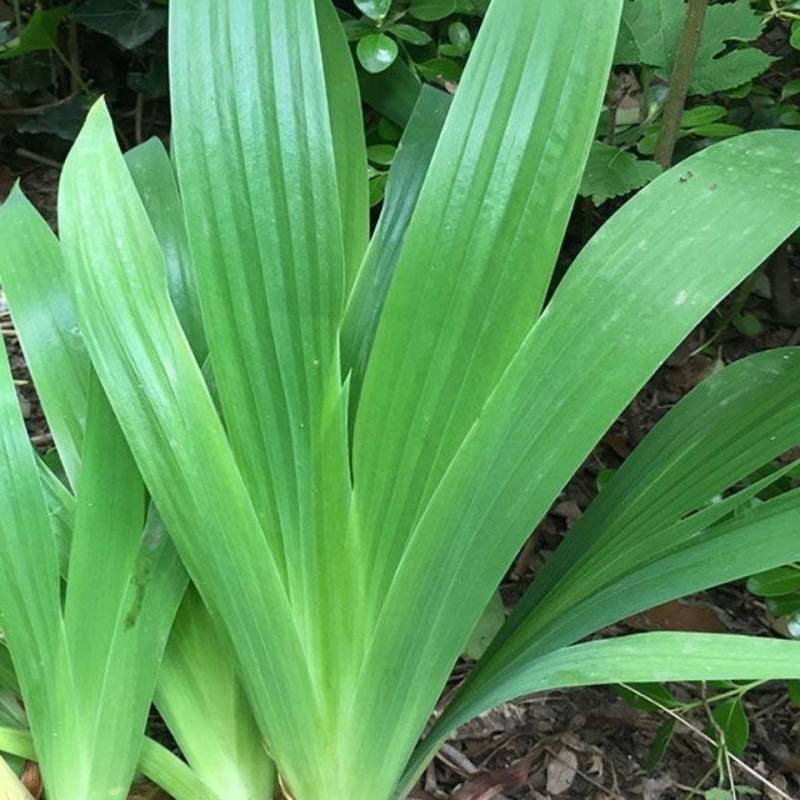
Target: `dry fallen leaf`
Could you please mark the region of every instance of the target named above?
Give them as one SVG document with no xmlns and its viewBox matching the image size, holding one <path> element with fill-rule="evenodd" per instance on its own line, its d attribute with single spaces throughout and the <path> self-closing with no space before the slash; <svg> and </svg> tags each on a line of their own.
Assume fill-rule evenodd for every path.
<svg viewBox="0 0 800 800">
<path fill-rule="evenodd" d="M 672 630 L 676 631 L 718 633 L 727 632 L 727 628 L 721 621 L 713 607 L 705 604 L 691 604 L 676 600 L 661 605 L 640 614 L 635 615 L 625 621 L 636 630 L 647 631 Z"/>
<path fill-rule="evenodd" d="M 567 748 L 562 748 L 549 759 L 546 770 L 546 791 L 552 795 L 561 794 L 571 787 L 576 777 L 578 764 L 577 755 L 571 750 Z"/>
<path fill-rule="evenodd" d="M 524 786 L 528 779 L 536 753 L 533 753 L 506 768 L 483 773 L 471 778 L 458 789 L 452 796 L 452 800 L 491 800 L 505 791 L 512 791 Z"/>
</svg>

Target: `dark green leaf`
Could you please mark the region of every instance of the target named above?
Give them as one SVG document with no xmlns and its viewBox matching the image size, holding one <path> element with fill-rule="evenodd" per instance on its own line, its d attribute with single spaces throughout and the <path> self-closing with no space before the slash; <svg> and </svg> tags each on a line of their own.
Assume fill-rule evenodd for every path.
<svg viewBox="0 0 800 800">
<path fill-rule="evenodd" d="M 658 727 L 653 741 L 651 744 L 645 764 L 645 769 L 653 769 L 661 761 L 672 738 L 675 727 L 675 721 L 670 719 Z"/>
<path fill-rule="evenodd" d="M 434 21 L 442 19 L 448 16 L 455 11 L 456 4 L 454 0 L 411 0 L 411 5 L 409 9 L 411 16 L 424 21 Z"/>
<path fill-rule="evenodd" d="M 370 162 L 383 166 L 388 166 L 393 162 L 397 148 L 392 145 L 386 144 L 381 144 L 368 147 L 367 152 L 368 158 Z"/>
<path fill-rule="evenodd" d="M 717 704 L 712 711 L 712 717 L 722 734 L 724 746 L 735 755 L 741 755 L 746 748 L 749 737 L 749 722 L 740 697 Z"/>
<path fill-rule="evenodd" d="M 793 566 L 784 566 L 755 575 L 748 579 L 747 586 L 750 591 L 757 595 L 765 597 L 775 597 L 791 593 L 800 589 L 800 568 Z"/>
<path fill-rule="evenodd" d="M 400 39 L 414 45 L 421 46 L 429 44 L 432 40 L 428 33 L 414 26 L 402 23 L 398 23 L 389 28 L 390 32 Z"/>
<path fill-rule="evenodd" d="M 109 36 L 125 49 L 135 49 L 150 39 L 159 31 L 164 28 L 167 22 L 167 13 L 165 9 L 154 8 L 148 4 L 147 0 L 88 0 L 75 12 L 74 19 L 84 26 Z"/>
<path fill-rule="evenodd" d="M 12 39 L 0 47 L 0 60 L 15 58 L 36 51 L 48 50 L 55 46 L 58 28 L 63 18 L 73 10 L 74 3 L 56 7 L 56 8 L 45 10 L 37 7 L 26 26 Z"/>
</svg>

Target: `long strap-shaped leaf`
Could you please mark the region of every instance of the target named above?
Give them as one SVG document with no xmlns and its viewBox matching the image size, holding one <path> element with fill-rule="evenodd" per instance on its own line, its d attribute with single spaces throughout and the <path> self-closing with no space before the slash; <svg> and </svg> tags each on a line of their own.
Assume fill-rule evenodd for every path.
<svg viewBox="0 0 800 800">
<path fill-rule="evenodd" d="M 331 0 L 315 0 L 332 135 L 335 159 L 345 258 L 346 286 L 349 292 L 360 266 L 369 241 L 369 191 L 365 136 L 361 108 L 361 100 L 354 62 L 337 10 Z"/>
<path fill-rule="evenodd" d="M 59 201 L 63 253 L 73 285 L 82 331 L 95 367 L 121 425 L 146 484 L 204 601 L 215 616 L 225 619 L 259 723 L 277 760 L 304 773 L 290 776 L 294 781 L 325 784 L 315 769 L 314 748 L 321 745 L 306 734 L 317 727 L 318 688 L 312 679 L 277 561 L 273 557 L 202 376 L 169 301 L 161 250 L 114 138 L 112 122 L 102 102 L 93 108 L 63 170 Z M 91 232 L 84 224 L 87 215 L 96 221 Z M 103 188 L 100 193 L 85 190 L 90 186 Z M 115 204 L 105 202 L 104 197 L 115 197 Z"/>
<path fill-rule="evenodd" d="M 550 619 L 565 614 L 566 608 L 645 563 L 642 559 L 654 559 L 683 545 L 698 531 L 711 524 L 702 513 L 686 518 L 734 484 L 800 441 L 800 348 L 782 348 L 744 359 L 710 377 L 681 401 L 655 428 L 629 458 L 548 561 L 484 657 L 487 664 L 508 639 L 528 640 L 533 629 L 542 627 Z"/>
<path fill-rule="evenodd" d="M 584 249 L 509 366 L 433 495 L 411 537 L 388 594 L 364 670 L 362 708 L 381 703 L 388 719 L 402 718 L 420 729 L 436 692 L 517 550 L 578 466 L 642 384 L 704 314 L 754 268 L 794 229 L 800 216 L 800 194 L 791 176 L 774 166 L 794 158 L 800 147 L 800 136 L 792 132 L 760 132 L 716 145 L 662 176 L 620 210 Z M 399 748 L 400 724 L 365 736 L 365 754 Z M 695 259 L 703 253 L 702 269 Z"/>
<path fill-rule="evenodd" d="M 450 95 L 426 85 L 422 91 L 402 138 L 389 174 L 383 206 L 380 217 L 347 305 L 342 331 L 342 368 L 345 375 L 350 375 L 350 415 L 352 420 L 356 408 L 367 364 L 383 307 L 402 249 L 403 242 L 451 102 Z"/>
<path fill-rule="evenodd" d="M 160 140 L 153 138 L 125 153 L 125 159 L 156 235 L 160 243 L 166 264 L 168 285 L 173 305 L 192 348 L 199 360 L 204 359 L 207 353 L 193 268 L 184 219 L 181 200 L 169 155 Z"/>
<path fill-rule="evenodd" d="M 88 395 L 89 361 L 78 330 L 78 326 L 71 303 L 63 301 L 67 296 L 58 241 L 43 218 L 37 212 L 16 186 L 0 211 L 0 275 L 14 315 L 32 321 L 37 335 L 34 343 L 28 324 L 18 324 L 17 332 L 62 463 L 73 488 L 77 485 Z"/>
<path fill-rule="evenodd" d="M 85 766 L 80 740 L 70 735 L 76 732 L 76 712 L 72 692 L 72 678 L 61 611 L 59 565 L 57 545 L 50 523 L 34 455 L 22 419 L 7 360 L 4 356 L 0 360 L 0 495 L 4 510 L 0 517 L 0 605 L 3 627 L 25 700 L 28 718 L 39 748 L 44 778 L 51 784 L 54 800 L 65 800 L 84 794 Z"/>
<path fill-rule="evenodd" d="M 665 633 L 649 633 L 586 643 L 565 648 L 533 661 L 510 682 L 470 710 L 464 720 L 505 701 L 525 694 L 586 685 L 674 681 L 737 680 L 763 680 L 800 677 L 800 643 L 720 634 Z M 425 742 L 413 759 L 402 783 L 404 790 L 410 789 L 416 776 L 446 738 L 446 733 Z"/>
<path fill-rule="evenodd" d="M 322 653 L 321 633 L 340 623 L 339 641 L 348 632 L 332 609 L 352 606 L 346 595 L 356 594 L 357 578 L 348 581 L 348 547 L 344 538 L 349 492 L 349 477 L 338 347 L 345 292 L 344 254 L 335 156 L 314 0 L 180 0 L 171 4 L 170 49 L 174 151 L 213 369 L 234 455 L 282 574 L 304 640 L 314 662 L 333 657 L 333 647 Z"/>
<path fill-rule="evenodd" d="M 373 346 L 356 421 L 353 460 L 358 525 L 364 536 L 364 558 L 374 565 L 370 593 L 382 596 L 419 514 L 541 308 L 594 133 L 613 50 L 621 4 L 618 0 L 548 2 L 544 0 L 493 0 L 443 130 L 411 222 Z"/>
</svg>

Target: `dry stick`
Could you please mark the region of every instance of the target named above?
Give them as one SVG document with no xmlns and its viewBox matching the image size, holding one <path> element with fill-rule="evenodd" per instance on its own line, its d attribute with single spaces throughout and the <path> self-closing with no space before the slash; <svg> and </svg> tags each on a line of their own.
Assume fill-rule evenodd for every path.
<svg viewBox="0 0 800 800">
<path fill-rule="evenodd" d="M 630 684 L 620 683 L 619 685 L 655 706 L 681 724 L 688 728 L 708 743 L 716 747 L 717 742 L 690 722 L 652 697 L 641 692 Z M 729 754 L 730 759 L 738 766 L 763 785 L 769 788 L 778 796 L 786 800 L 796 800 L 789 795 L 742 760 L 733 754 Z"/>
<path fill-rule="evenodd" d="M 662 127 L 655 149 L 654 160 L 665 170 L 671 166 L 675 147 L 697 53 L 700 44 L 704 20 L 709 0 L 688 0 L 684 27 L 678 47 L 670 83 L 669 91 L 662 118 Z"/>
</svg>

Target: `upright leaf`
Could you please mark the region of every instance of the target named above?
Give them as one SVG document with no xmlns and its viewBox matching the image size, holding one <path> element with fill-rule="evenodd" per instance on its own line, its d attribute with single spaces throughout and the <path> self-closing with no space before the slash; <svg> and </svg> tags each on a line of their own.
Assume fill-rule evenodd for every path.
<svg viewBox="0 0 800 800">
<path fill-rule="evenodd" d="M 604 92 L 606 66 L 610 64 L 620 5 L 617 0 L 592 3 L 494 0 L 447 119 L 411 221 L 375 339 L 356 422 L 353 461 L 360 527 L 365 536 L 363 557 L 374 565 L 370 593 L 381 597 L 417 517 L 541 307 L 587 156 Z"/>
<path fill-rule="evenodd" d="M 270 550 L 201 373 L 169 300 L 163 254 L 115 140 L 112 122 L 102 102 L 94 108 L 64 167 L 59 195 L 62 246 L 84 337 L 95 367 L 146 484 L 204 601 L 214 615 L 226 620 L 259 725 L 269 739 L 271 751 L 280 762 L 306 770 L 304 780 L 315 781 L 315 745 L 304 732 L 316 726 L 317 696 L 276 560 Z M 96 227 L 90 230 L 83 224 L 86 218 L 95 219 Z M 116 198 L 114 205 L 103 201 L 108 196 Z"/>
<path fill-rule="evenodd" d="M 58 241 L 47 224 L 17 186 L 0 209 L 0 237 L 4 244 L 0 251 L 0 273 L 13 315 L 19 338 L 62 463 L 73 488 L 77 485 L 87 405 L 89 362 L 79 332 L 75 312 L 67 291 Z"/>
<path fill-rule="evenodd" d="M 345 271 L 335 154 L 314 0 L 173 2 L 170 47 L 173 114 L 173 145 L 211 358 L 224 417 L 235 458 L 283 577 L 313 664 L 331 657 L 332 647 L 320 640 L 324 619 L 356 589 L 357 579 L 347 580 L 349 546 L 343 539 L 349 490 L 338 338 L 344 302 Z"/>
</svg>

